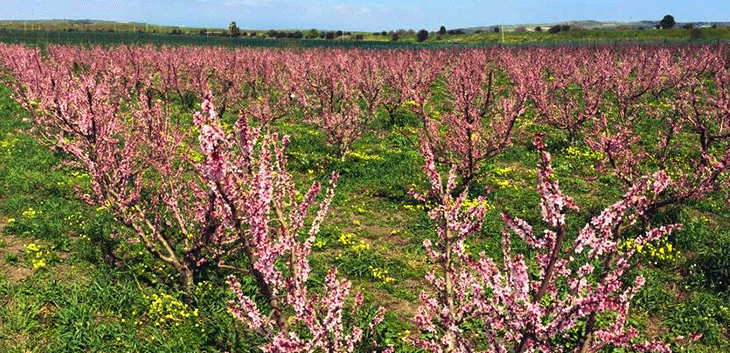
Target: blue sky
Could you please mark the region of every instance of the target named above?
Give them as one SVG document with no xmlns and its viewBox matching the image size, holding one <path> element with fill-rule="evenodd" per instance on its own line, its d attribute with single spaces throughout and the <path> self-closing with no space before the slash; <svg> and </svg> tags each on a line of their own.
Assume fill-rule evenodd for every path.
<svg viewBox="0 0 730 353">
<path fill-rule="evenodd" d="M 667 14 L 673 15 L 678 22 L 715 21 L 730 21 L 730 5 L 725 1 L 709 1 L 701 2 L 668 0 L 662 1 L 588 0 L 456 1 L 426 0 L 396 1 L 346 0 L 336 1 L 302 0 L 74 0 L 0 0 L 0 19 L 26 20 L 31 19 L 97 19 L 170 25 L 223 28 L 235 20 L 242 29 L 330 29 L 375 31 L 397 29 L 421 29 L 436 30 L 442 25 L 452 28 L 502 24 L 548 23 L 578 20 L 619 21 L 658 20 Z"/>
</svg>

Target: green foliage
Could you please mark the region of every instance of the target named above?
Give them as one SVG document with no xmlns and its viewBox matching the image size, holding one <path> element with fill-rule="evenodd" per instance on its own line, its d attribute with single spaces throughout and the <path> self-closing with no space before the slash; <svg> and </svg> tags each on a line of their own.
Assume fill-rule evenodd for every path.
<svg viewBox="0 0 730 353">
<path fill-rule="evenodd" d="M 660 22 L 660 25 L 662 29 L 668 29 L 673 28 L 675 24 L 675 20 L 673 16 L 669 15 L 665 15 Z"/>
<path fill-rule="evenodd" d="M 231 22 L 228 28 L 230 38 L 231 37 L 240 37 L 241 33 L 241 32 L 235 21 L 234 21 L 232 22 Z"/>
<path fill-rule="evenodd" d="M 6 263 L 13 264 L 13 265 L 18 263 L 19 259 L 18 254 L 10 253 L 6 254 L 4 259 Z"/>
<path fill-rule="evenodd" d="M 309 39 L 314 39 L 318 38 L 320 34 L 318 30 L 316 29 L 311 29 L 305 33 L 304 38 Z"/>
<path fill-rule="evenodd" d="M 416 38 L 417 42 L 423 42 L 427 39 L 429 34 L 427 30 L 423 29 L 420 29 L 416 35 Z"/>
</svg>

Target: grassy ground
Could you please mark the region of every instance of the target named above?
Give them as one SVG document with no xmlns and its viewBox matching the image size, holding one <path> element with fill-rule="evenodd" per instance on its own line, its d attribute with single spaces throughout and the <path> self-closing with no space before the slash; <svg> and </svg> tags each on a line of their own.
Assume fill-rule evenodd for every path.
<svg viewBox="0 0 730 353">
<path fill-rule="evenodd" d="M 184 303 L 173 278 L 157 275 L 160 265 L 145 257 L 135 245 L 122 243 L 113 237 L 120 227 L 103 211 L 78 202 L 72 185 L 85 183 L 85 176 L 64 165 L 65 155 L 45 149 L 24 132 L 29 128 L 28 114 L 10 100 L 8 89 L 0 88 L 0 319 L 0 352 L 252 352 L 259 342 L 234 321 L 225 306 L 231 296 L 221 274 L 211 270 L 197 288 L 194 303 Z M 433 237 L 434 229 L 423 208 L 408 196 L 409 189 L 425 190 L 427 183 L 421 171 L 423 161 L 408 133 L 413 118 L 402 112 L 393 126 L 384 118 L 375 122 L 373 132 L 356 143 L 353 150 L 343 161 L 333 158 L 323 135 L 311 127 L 283 122 L 277 128 L 293 136 L 288 152 L 290 167 L 302 188 L 313 180 L 325 180 L 333 169 L 342 172 L 332 209 L 315 244 L 312 260 L 314 288 L 334 264 L 366 297 L 365 306 L 371 313 L 379 304 L 388 307 L 386 320 L 379 330 L 379 340 L 396 346 L 398 352 L 413 351 L 400 340 L 408 331 L 429 266 L 421 244 L 424 239 Z M 730 349 L 730 315 L 727 285 L 713 281 L 712 271 L 728 271 L 717 266 L 730 246 L 730 214 L 723 194 L 714 194 L 683 208 L 671 209 L 660 216 L 686 225 L 668 240 L 677 256 L 643 256 L 641 272 L 647 277 L 647 285 L 638 295 L 629 321 L 647 336 L 673 340 L 675 336 L 702 333 L 702 339 L 687 349 L 693 352 L 716 352 Z M 534 191 L 537 156 L 531 145 L 531 132 L 545 130 L 563 191 L 575 197 L 581 211 L 571 215 L 570 226 L 573 231 L 621 195 L 614 184 L 599 175 L 586 175 L 591 158 L 588 147 L 565 148 L 561 133 L 534 126 L 518 134 L 515 145 L 486 167 L 471 194 L 475 195 L 490 186 L 488 217 L 481 234 L 468 242 L 473 252 L 483 251 L 495 258 L 501 258 L 500 230 L 503 226 L 498 214 L 505 210 L 534 224 L 540 224 L 538 198 Z M 242 286 L 253 285 L 250 279 L 242 278 Z"/>
</svg>

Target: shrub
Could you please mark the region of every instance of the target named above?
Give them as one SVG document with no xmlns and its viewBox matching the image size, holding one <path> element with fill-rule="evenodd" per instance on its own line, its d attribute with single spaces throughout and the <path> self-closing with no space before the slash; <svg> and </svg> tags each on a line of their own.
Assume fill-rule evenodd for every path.
<svg viewBox="0 0 730 353">
<path fill-rule="evenodd" d="M 305 38 L 310 39 L 314 39 L 318 38 L 320 34 L 318 30 L 314 29 L 312 29 L 306 32 L 308 33 L 305 34 Z"/>
<path fill-rule="evenodd" d="M 425 29 L 421 29 L 417 34 L 416 36 L 417 42 L 421 42 L 425 41 L 428 37 L 429 33 Z"/>
</svg>

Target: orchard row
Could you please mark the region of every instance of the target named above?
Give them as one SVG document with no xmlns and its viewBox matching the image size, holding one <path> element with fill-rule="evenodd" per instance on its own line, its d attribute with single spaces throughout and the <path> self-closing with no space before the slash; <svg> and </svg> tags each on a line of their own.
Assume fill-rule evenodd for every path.
<svg viewBox="0 0 730 353">
<path fill-rule="evenodd" d="M 335 155 L 344 159 L 358 138 L 372 130 L 375 118 L 384 116 L 394 124 L 404 113 L 417 118 L 412 138 L 419 140 L 432 190 L 416 197 L 430 203 L 437 236 L 423 243 L 434 266 L 414 322 L 422 333 L 409 338 L 414 345 L 434 352 L 509 351 L 597 351 L 608 345 L 668 352 L 664 343 L 637 341 L 638 331 L 625 325 L 629 304 L 645 279 L 628 275 L 635 249 L 620 246 L 627 242 L 640 246 L 665 236 L 681 225 L 652 223 L 652 217 L 663 209 L 726 187 L 730 152 L 730 45 L 665 47 L 538 48 L 376 51 L 360 50 L 268 50 L 130 47 L 104 48 L 0 46 L 4 83 L 15 91 L 17 100 L 33 114 L 34 134 L 49 147 L 60 148 L 90 174 L 90 188 L 79 187 L 80 196 L 104 208 L 129 229 L 128 239 L 141 242 L 151 255 L 177 271 L 185 288 L 193 287 L 198 269 L 211 263 L 234 274 L 253 276 L 266 311 L 230 277 L 230 284 L 240 300 L 229 304 L 233 314 L 270 341 L 263 349 L 273 352 L 354 352 L 382 318 L 382 311 L 365 327 L 353 327 L 342 319 L 350 284 L 330 272 L 321 295 L 310 293 L 308 256 L 339 176 L 333 173 L 330 188 L 316 212 L 310 211 L 322 186 L 316 183 L 300 198 L 286 168 L 285 148 L 289 137 L 276 135 L 274 121 L 312 124 L 326 133 Z M 464 239 L 480 230 L 486 211 L 484 202 L 465 208 L 469 185 L 481 174 L 483 165 L 509 147 L 517 134 L 544 125 L 563 132 L 567 145 L 586 144 L 596 151 L 595 168 L 616 177 L 625 191 L 624 198 L 597 215 L 576 235 L 567 234 L 565 213 L 577 205 L 559 189 L 541 134 L 534 139 L 541 158 L 537 184 L 546 231 L 538 235 L 526 221 L 504 214 L 504 259 L 497 261 L 464 251 Z M 538 254 L 534 260 L 511 252 L 511 241 L 525 242 Z M 451 166 L 445 185 L 437 164 Z M 238 112 L 238 119 L 229 125 L 226 113 Z M 530 262 L 539 268 L 539 275 L 529 275 Z M 194 109 L 202 99 L 202 113 Z"/>
</svg>

